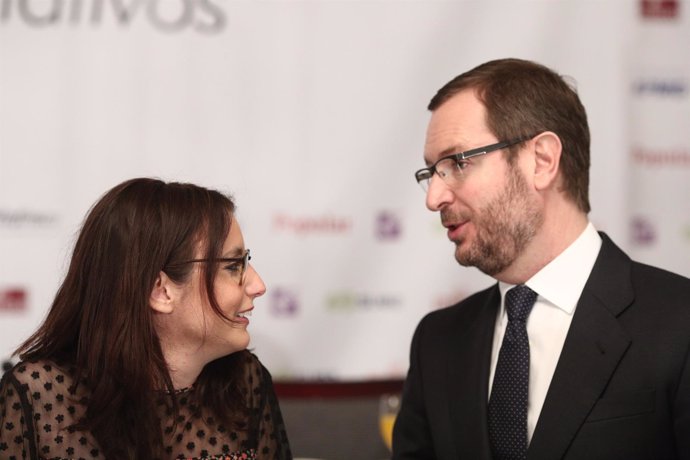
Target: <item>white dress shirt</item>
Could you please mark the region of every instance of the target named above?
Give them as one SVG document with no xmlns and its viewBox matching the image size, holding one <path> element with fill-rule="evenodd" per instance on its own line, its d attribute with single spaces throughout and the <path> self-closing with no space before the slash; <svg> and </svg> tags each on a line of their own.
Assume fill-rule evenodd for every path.
<svg viewBox="0 0 690 460">
<path fill-rule="evenodd" d="M 530 350 L 530 364 L 527 419 L 528 442 L 531 441 L 539 416 L 579 299 L 598 255 L 602 242 L 593 225 L 589 223 L 581 235 L 566 249 L 525 283 L 529 287 L 539 295 L 527 321 L 527 328 Z M 508 321 L 505 305 L 505 293 L 515 285 L 498 282 L 501 295 L 501 304 L 496 321 L 491 360 L 489 387 L 490 394 L 500 349 Z"/>
</svg>

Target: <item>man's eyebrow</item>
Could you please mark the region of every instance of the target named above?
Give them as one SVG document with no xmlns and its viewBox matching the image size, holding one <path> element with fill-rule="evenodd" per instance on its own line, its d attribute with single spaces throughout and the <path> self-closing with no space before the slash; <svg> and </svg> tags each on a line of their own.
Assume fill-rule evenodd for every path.
<svg viewBox="0 0 690 460">
<path fill-rule="evenodd" d="M 459 145 L 455 145 L 447 148 L 441 151 L 438 155 L 435 161 L 437 161 L 442 158 L 450 155 L 462 153 L 464 151 Z M 434 163 L 425 158 L 425 162 L 427 166 L 429 166 Z"/>
<path fill-rule="evenodd" d="M 460 145 L 456 145 L 445 149 L 439 153 L 439 158 L 450 155 L 455 154 L 459 154 L 469 149 L 463 149 Z"/>
</svg>

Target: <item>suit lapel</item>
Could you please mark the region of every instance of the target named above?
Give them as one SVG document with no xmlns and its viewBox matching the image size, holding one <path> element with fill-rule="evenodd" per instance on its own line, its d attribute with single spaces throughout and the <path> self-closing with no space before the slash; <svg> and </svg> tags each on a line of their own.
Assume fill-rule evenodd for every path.
<svg viewBox="0 0 690 460">
<path fill-rule="evenodd" d="M 448 365 L 447 392 L 449 400 L 450 419 L 459 458 L 490 459 L 490 453 L 487 426 L 488 383 L 492 342 L 496 316 L 500 302 L 500 292 L 497 285 L 490 289 L 483 302 L 466 311 L 469 317 L 460 322 L 462 328 L 453 335 L 448 348 Z"/>
<path fill-rule="evenodd" d="M 615 318 L 633 301 L 633 292 L 630 280 L 630 259 L 611 242 L 606 235 L 601 234 L 603 242 L 600 253 L 579 301 L 541 413 L 528 452 L 528 458 L 562 458 L 594 405 L 605 389 L 614 371 L 630 344 L 630 339 Z"/>
</svg>

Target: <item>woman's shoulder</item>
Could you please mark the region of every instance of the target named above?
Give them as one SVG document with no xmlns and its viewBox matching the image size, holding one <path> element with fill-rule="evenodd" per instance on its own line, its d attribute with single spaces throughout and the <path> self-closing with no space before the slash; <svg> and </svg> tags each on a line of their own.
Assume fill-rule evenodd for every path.
<svg viewBox="0 0 690 460">
<path fill-rule="evenodd" d="M 243 358 L 245 363 L 247 367 L 252 368 L 258 368 L 262 367 L 262 365 L 257 355 L 253 353 L 254 352 L 247 350 L 245 350 L 241 353 L 243 353 Z"/>
<path fill-rule="evenodd" d="M 23 360 L 16 363 L 7 373 L 11 374 L 16 378 L 21 381 L 38 380 L 44 378 L 56 378 L 61 375 L 60 380 L 67 378 L 71 380 L 71 376 L 75 371 L 73 366 L 58 363 L 52 360 L 42 359 L 36 360 Z"/>
<path fill-rule="evenodd" d="M 256 354 L 250 351 L 246 350 L 244 360 L 245 358 L 245 372 L 247 376 L 251 376 L 255 378 L 258 378 L 261 383 L 267 380 L 271 381 L 271 376 L 268 370 L 262 363 Z"/>
<path fill-rule="evenodd" d="M 3 375 L 3 386 L 10 384 L 16 387 L 18 391 L 27 392 L 32 395 L 39 395 L 47 391 L 59 391 L 63 388 L 65 393 L 74 394 L 75 390 L 73 383 L 73 379 L 74 369 L 69 366 L 61 365 L 49 360 L 33 360 L 31 361 L 21 361 L 16 364 Z"/>
</svg>

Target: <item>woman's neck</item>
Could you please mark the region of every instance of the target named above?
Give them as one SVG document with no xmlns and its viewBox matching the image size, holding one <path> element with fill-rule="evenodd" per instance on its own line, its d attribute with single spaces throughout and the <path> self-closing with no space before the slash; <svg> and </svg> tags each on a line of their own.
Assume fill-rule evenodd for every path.
<svg viewBox="0 0 690 460">
<path fill-rule="evenodd" d="M 196 381 L 206 363 L 206 362 L 200 359 L 200 353 L 197 347 L 189 346 L 177 346 L 161 343 L 163 353 L 173 385 L 175 390 L 184 389 L 193 385 Z"/>
</svg>

